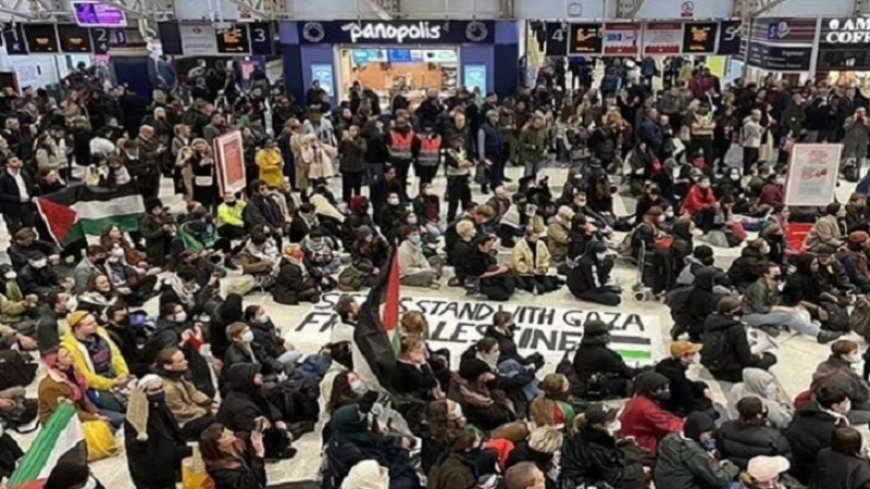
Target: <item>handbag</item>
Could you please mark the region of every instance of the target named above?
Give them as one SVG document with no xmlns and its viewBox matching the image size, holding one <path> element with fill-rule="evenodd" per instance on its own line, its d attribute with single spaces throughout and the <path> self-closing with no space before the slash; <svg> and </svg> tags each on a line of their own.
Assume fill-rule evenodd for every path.
<svg viewBox="0 0 870 489">
<path fill-rule="evenodd" d="M 674 241 L 673 236 L 664 234 L 655 239 L 655 248 L 660 249 L 666 250 L 672 248 Z"/>
</svg>

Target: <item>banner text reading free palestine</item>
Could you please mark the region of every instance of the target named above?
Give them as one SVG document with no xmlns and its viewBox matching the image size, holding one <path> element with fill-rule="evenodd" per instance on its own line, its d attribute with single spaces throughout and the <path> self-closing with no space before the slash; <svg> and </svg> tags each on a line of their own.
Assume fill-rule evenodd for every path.
<svg viewBox="0 0 870 489">
<path fill-rule="evenodd" d="M 522 354 L 541 353 L 549 363 L 554 365 L 560 361 L 565 351 L 574 350 L 583 336 L 583 325 L 588 321 L 598 319 L 612 326 L 610 347 L 620 353 L 629 364 L 647 365 L 662 357 L 661 332 L 657 316 L 633 314 L 610 310 L 597 310 L 579 303 L 576 307 L 564 308 L 525 304 L 465 301 L 442 298 L 406 296 L 402 298 L 400 313 L 415 310 L 424 312 L 429 324 L 429 342 L 433 349 L 447 348 L 451 352 L 452 368 L 457 368 L 460 355 L 472 344 L 481 339 L 486 328 L 493 324 L 493 315 L 500 310 L 510 311 L 518 328 L 514 338 Z M 333 292 L 326 294 L 303 318 L 287 337 L 292 341 L 326 344 L 330 331 L 340 320 L 333 310 L 341 294 Z M 354 294 L 360 302 L 366 299 L 364 294 Z"/>
</svg>

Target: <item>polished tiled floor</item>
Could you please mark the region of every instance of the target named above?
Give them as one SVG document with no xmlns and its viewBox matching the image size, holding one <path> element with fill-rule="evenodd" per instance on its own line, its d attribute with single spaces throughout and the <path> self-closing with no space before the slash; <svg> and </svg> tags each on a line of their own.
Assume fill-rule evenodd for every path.
<svg viewBox="0 0 870 489">
<path fill-rule="evenodd" d="M 809 338 L 781 334 L 777 339 L 779 362 L 773 369 L 788 393 L 793 396 L 806 388 L 815 365 L 827 356 L 828 349 Z M 656 338 L 654 344 L 660 355 L 664 353 L 669 342 L 668 332 L 671 325 L 667 309 L 659 303 L 636 302 L 627 295 L 624 302 L 618 309 L 579 302 L 564 288 L 543 297 L 537 297 L 524 292 L 517 293 L 511 302 L 522 305 L 540 304 L 543 298 L 548 306 L 565 308 L 581 306 L 585 309 L 600 311 L 610 310 L 658 317 L 659 331 L 652 331 Z M 309 434 L 297 442 L 299 451 L 294 459 L 270 465 L 268 469 L 270 483 L 313 480 L 320 466 L 320 448 L 319 435 Z M 246 304 L 266 304 L 275 323 L 283 329 L 287 338 L 305 352 L 312 352 L 329 339 L 328 332 L 302 342 L 290 332 L 311 309 L 312 305 L 288 306 L 275 304 L 270 296 L 257 293 L 246 298 Z M 131 487 L 124 457 L 120 456 L 93 464 L 93 470 L 107 487 L 120 488 Z M 466 301 L 465 293 L 458 289 L 443 287 L 437 291 L 419 289 L 402 291 L 416 297 L 433 296 Z M 621 264 L 615 274 L 615 280 L 628 290 L 635 280 L 635 270 Z M 716 249 L 717 263 L 726 268 L 739 253 L 739 249 Z M 556 195 L 565 177 L 566 169 L 553 167 L 547 170 Z M 164 182 L 163 190 L 164 200 L 180 209 L 180 198 L 171 195 L 171 184 Z M 626 213 L 635 205 L 629 199 L 617 198 L 615 203 L 617 213 Z M 837 189 L 841 200 L 845 200 L 852 189 L 851 185 Z M 714 382 L 713 390 L 718 399 L 724 399 L 722 386 Z M 519 168 L 509 168 L 509 174 L 516 183 L 521 172 Z M 475 188 L 475 200 L 483 203 L 490 196 L 481 196 Z M 437 190 L 444 191 L 444 178 L 436 180 Z M 695 373 L 702 378 L 710 378 L 700 367 Z M 26 447 L 32 436 L 22 437 L 22 445 Z M 338 190 L 340 183 L 334 180 L 332 187 Z M 509 254 L 503 253 L 501 258 L 509 260 Z M 156 304 L 148 304 L 148 309 L 156 309 Z M 3 231 L 2 242 L 9 240 Z"/>
</svg>

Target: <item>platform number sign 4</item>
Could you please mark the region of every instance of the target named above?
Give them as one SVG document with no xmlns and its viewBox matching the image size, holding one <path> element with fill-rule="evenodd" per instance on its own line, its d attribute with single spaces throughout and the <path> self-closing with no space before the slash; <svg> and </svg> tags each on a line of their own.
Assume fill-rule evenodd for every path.
<svg viewBox="0 0 870 489">
<path fill-rule="evenodd" d="M 563 56 L 567 54 L 567 48 L 569 33 L 567 24 L 559 22 L 548 22 L 545 26 L 547 34 L 546 56 Z"/>
</svg>

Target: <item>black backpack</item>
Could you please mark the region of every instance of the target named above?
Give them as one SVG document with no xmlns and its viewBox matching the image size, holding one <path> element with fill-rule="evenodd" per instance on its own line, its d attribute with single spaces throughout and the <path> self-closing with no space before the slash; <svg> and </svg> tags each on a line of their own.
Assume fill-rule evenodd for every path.
<svg viewBox="0 0 870 489">
<path fill-rule="evenodd" d="M 4 350 L 0 352 L 0 390 L 3 390 L 14 387 L 25 387 L 32 383 L 35 377 L 38 366 L 37 363 L 27 362 L 22 354 L 15 350 Z"/>
<path fill-rule="evenodd" d="M 852 159 L 847 159 L 843 167 L 843 175 L 845 180 L 849 182 L 858 182 L 860 179 L 860 170 L 856 160 Z"/>
<path fill-rule="evenodd" d="M 674 327 L 671 334 L 674 339 L 687 329 L 691 322 L 691 316 L 689 308 L 689 300 L 694 290 L 694 286 L 690 285 L 676 287 L 667 293 L 664 300 L 664 304 L 669 308 L 671 317 L 674 322 Z"/>
<path fill-rule="evenodd" d="M 703 349 L 701 355 L 701 364 L 705 366 L 709 371 L 714 372 L 720 371 L 724 366 L 727 347 L 727 330 L 718 330 L 714 332 L 703 334 Z"/>
</svg>

